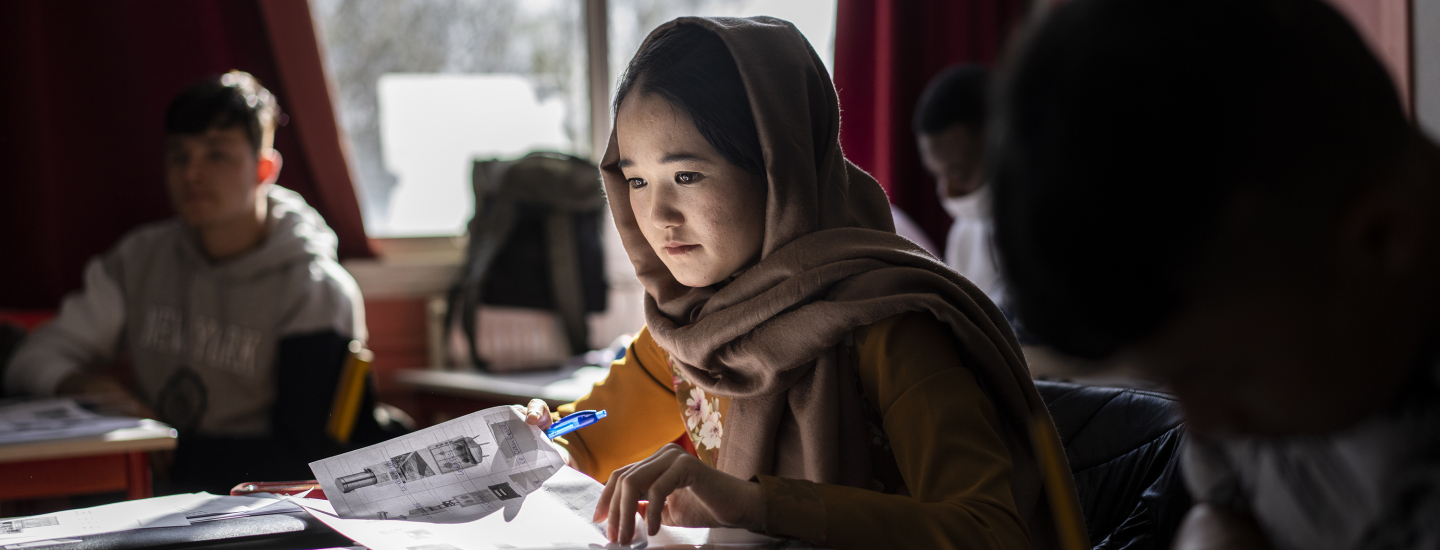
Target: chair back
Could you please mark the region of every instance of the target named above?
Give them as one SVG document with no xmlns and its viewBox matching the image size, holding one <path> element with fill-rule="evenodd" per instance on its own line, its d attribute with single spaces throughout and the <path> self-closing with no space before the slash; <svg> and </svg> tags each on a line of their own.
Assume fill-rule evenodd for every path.
<svg viewBox="0 0 1440 550">
<path fill-rule="evenodd" d="M 1167 550 L 1192 501 L 1184 486 L 1179 464 L 1185 426 L 1175 397 L 1159 392 L 1036 380 L 1035 385 L 1048 406 L 1063 444 L 1076 484 L 1092 546 L 1097 550 Z"/>
</svg>

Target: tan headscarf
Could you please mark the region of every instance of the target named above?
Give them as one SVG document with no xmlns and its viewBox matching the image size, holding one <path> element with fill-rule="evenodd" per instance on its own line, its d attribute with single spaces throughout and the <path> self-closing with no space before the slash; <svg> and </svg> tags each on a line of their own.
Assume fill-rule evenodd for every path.
<svg viewBox="0 0 1440 550">
<path fill-rule="evenodd" d="M 763 150 L 768 187 L 762 255 L 758 263 L 722 287 L 692 288 L 679 284 L 643 237 L 631 208 L 613 130 L 601 167 L 614 219 L 645 291 L 646 319 L 652 335 L 691 382 L 707 392 L 732 398 L 717 468 L 743 479 L 762 474 L 868 488 L 872 474 L 856 376 L 839 351 L 847 336 L 856 329 L 904 312 L 925 311 L 952 329 L 965 366 L 977 376 L 1004 422 L 1001 436 L 1012 458 L 1014 500 L 1039 548 L 1054 538 L 1048 506 L 1041 504 L 1042 480 L 1028 432 L 1036 414 L 1048 414 L 1030 378 L 1018 343 L 1001 312 L 979 289 L 917 246 L 895 234 L 886 196 L 874 179 L 843 158 L 839 144 L 839 104 L 831 79 L 806 40 L 789 22 L 773 18 L 682 18 L 658 27 L 642 46 L 676 25 L 695 25 L 716 33 L 730 49 L 744 82 Z"/>
</svg>

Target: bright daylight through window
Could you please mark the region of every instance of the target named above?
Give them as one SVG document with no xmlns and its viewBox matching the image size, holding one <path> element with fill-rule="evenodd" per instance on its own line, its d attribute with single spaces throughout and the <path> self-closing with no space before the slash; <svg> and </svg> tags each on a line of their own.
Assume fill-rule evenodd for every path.
<svg viewBox="0 0 1440 550">
<path fill-rule="evenodd" d="M 589 158 L 591 149 L 584 0 L 311 0 L 326 47 L 327 64 L 336 87 L 338 114 L 350 143 L 350 158 L 368 234 L 373 237 L 445 236 L 462 234 L 474 208 L 469 176 L 474 159 L 518 157 L 532 150 L 552 150 Z M 828 65 L 832 56 L 835 0 L 608 0 L 609 93 L 646 33 L 661 23 L 682 15 L 733 16 L 770 15 L 793 21 Z"/>
</svg>

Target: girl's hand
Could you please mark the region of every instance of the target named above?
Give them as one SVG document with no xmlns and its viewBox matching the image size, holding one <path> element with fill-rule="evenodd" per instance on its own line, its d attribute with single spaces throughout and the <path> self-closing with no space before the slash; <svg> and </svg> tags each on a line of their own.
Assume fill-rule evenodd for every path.
<svg viewBox="0 0 1440 550">
<path fill-rule="evenodd" d="M 641 501 L 648 501 L 643 510 L 650 535 L 656 535 L 661 524 L 694 527 L 736 527 L 757 530 L 763 527 L 764 501 L 759 484 L 739 479 L 708 466 L 673 442 L 663 447 L 647 459 L 616 470 L 607 483 L 597 505 L 593 522 L 607 520 L 607 536 L 613 543 L 630 544 L 634 538 L 635 514 L 641 507 Z"/>
<path fill-rule="evenodd" d="M 536 426 L 543 431 L 547 430 L 553 423 L 553 418 L 547 403 L 539 399 L 532 399 L 526 407 L 513 405 L 514 409 L 525 418 L 527 424 Z M 565 463 L 572 468 L 579 470 L 579 466 L 575 461 L 566 448 L 552 443 L 553 447 L 560 453 Z"/>
<path fill-rule="evenodd" d="M 525 419 L 527 424 L 536 426 L 542 430 L 546 430 L 551 426 L 553 419 L 547 403 L 540 399 L 533 399 L 529 402 L 527 407 L 522 407 L 518 405 L 513 406 Z"/>
</svg>

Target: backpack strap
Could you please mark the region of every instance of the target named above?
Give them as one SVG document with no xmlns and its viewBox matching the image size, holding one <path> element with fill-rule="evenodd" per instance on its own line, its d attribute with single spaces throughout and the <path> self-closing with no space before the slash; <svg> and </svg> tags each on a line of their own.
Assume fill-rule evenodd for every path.
<svg viewBox="0 0 1440 550">
<path fill-rule="evenodd" d="M 488 371 L 488 364 L 479 356 L 477 339 L 478 327 L 477 311 L 485 278 L 496 256 L 508 240 L 518 218 L 517 207 L 513 199 L 499 192 L 500 179 L 513 162 L 484 161 L 475 163 L 472 173 L 472 183 L 476 199 L 476 213 L 468 225 L 469 238 L 466 255 L 467 261 L 463 266 L 456 283 L 452 285 L 447 301 L 445 327 L 451 327 L 458 316 L 471 362 L 477 368 Z"/>
<path fill-rule="evenodd" d="M 566 333 L 572 355 L 583 353 L 589 349 L 589 327 L 586 321 L 581 269 L 575 235 L 574 215 L 570 212 L 552 211 L 546 218 L 546 232 L 548 246 L 552 293 L 556 309 Z"/>
</svg>

